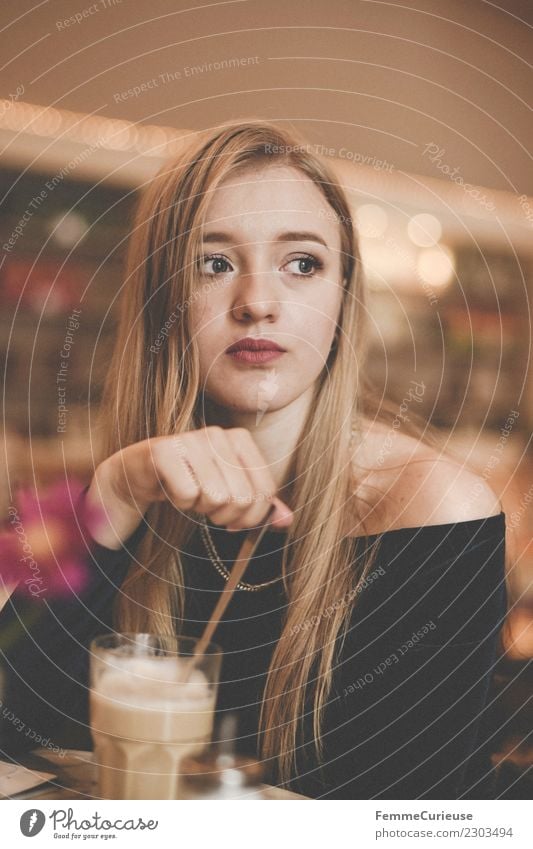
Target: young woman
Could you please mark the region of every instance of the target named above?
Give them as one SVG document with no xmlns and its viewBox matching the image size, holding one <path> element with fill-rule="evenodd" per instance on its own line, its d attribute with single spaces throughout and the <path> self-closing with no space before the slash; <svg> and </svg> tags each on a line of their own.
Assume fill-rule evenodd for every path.
<svg viewBox="0 0 533 849">
<path fill-rule="evenodd" d="M 345 193 L 329 169 L 283 126 L 255 121 L 229 124 L 198 138 L 174 161 L 168 162 L 142 194 L 132 232 L 116 347 L 103 401 L 106 449 L 85 496 L 88 504 L 103 507 L 107 518 L 92 541 L 95 582 L 83 598 L 84 615 L 70 611 L 60 622 L 73 639 L 69 650 L 56 648 L 70 681 L 53 705 L 86 723 L 86 648 L 92 636 L 107 629 L 200 635 L 248 530 L 264 521 L 272 504 L 276 507 L 271 524 L 215 635 L 225 654 L 217 709 L 238 712 L 240 747 L 254 752 L 267 765 L 269 780 L 318 798 L 456 798 L 491 794 L 492 778 L 486 722 L 491 675 L 506 607 L 504 556 L 505 516 L 487 484 L 438 448 L 434 439 L 393 423 L 397 408 L 375 402 L 365 379 L 365 307 L 363 277 L 356 236 Z M 406 374 L 406 390 L 420 394 L 424 384 Z"/>
</svg>

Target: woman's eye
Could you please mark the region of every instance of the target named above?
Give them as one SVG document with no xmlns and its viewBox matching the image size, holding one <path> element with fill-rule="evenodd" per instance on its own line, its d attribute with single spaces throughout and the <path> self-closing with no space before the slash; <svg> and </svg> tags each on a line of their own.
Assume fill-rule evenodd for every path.
<svg viewBox="0 0 533 849">
<path fill-rule="evenodd" d="M 318 258 L 311 255 L 304 255 L 291 259 L 286 265 L 286 267 L 292 266 L 292 273 L 301 276 L 311 276 L 318 270 L 323 268 L 323 263 Z"/>
<path fill-rule="evenodd" d="M 203 271 L 210 275 L 215 275 L 227 273 L 231 270 L 231 265 L 225 257 L 221 256 L 204 256 L 202 262 Z"/>
</svg>

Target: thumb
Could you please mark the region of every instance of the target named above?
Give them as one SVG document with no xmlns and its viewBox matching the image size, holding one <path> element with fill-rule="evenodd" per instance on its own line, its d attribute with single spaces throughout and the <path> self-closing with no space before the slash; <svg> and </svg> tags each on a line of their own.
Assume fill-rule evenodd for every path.
<svg viewBox="0 0 533 849">
<path fill-rule="evenodd" d="M 287 527 L 293 522 L 294 515 L 291 509 L 280 499 L 275 496 L 272 500 L 272 505 L 274 508 L 270 522 L 278 527 Z"/>
</svg>

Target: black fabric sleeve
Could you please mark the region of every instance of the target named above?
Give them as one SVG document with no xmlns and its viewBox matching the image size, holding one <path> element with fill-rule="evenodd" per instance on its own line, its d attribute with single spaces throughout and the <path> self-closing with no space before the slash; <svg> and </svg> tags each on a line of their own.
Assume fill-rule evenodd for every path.
<svg viewBox="0 0 533 849">
<path fill-rule="evenodd" d="M 39 745 L 92 748 L 88 720 L 88 690 L 89 644 L 95 636 L 112 630 L 113 601 L 127 573 L 135 548 L 146 528 L 144 520 L 119 551 L 106 548 L 90 538 L 86 538 L 89 579 L 83 590 L 66 598 L 48 599 L 44 596 L 30 598 L 13 593 L 0 613 L 0 748 L 7 753 L 33 748 Z"/>
<path fill-rule="evenodd" d="M 484 712 L 490 709 L 490 687 L 497 656 L 499 634 L 508 608 L 505 579 L 505 519 L 504 514 L 486 519 L 424 529 L 422 534 L 391 536 L 383 554 L 387 572 L 363 592 L 344 648 L 328 719 L 326 785 L 335 789 L 323 794 L 325 798 L 453 799 L 490 797 L 492 778 L 490 761 L 482 735 Z"/>
</svg>

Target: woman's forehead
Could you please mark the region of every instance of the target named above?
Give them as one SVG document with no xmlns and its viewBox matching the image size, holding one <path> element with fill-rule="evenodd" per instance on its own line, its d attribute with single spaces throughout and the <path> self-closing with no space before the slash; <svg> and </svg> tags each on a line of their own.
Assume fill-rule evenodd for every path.
<svg viewBox="0 0 533 849">
<path fill-rule="evenodd" d="M 328 245 L 339 248 L 340 232 L 336 217 L 319 187 L 307 176 L 293 167 L 271 165 L 267 167 L 243 169 L 228 178 L 213 191 L 204 218 L 204 233 L 214 230 L 271 233 L 281 231 L 319 231 Z"/>
</svg>

